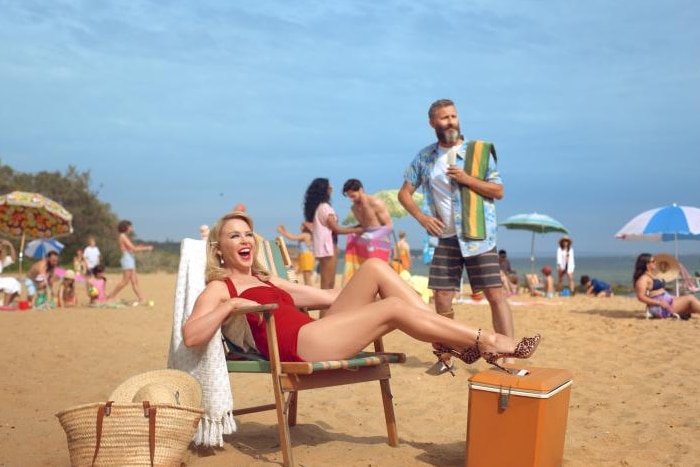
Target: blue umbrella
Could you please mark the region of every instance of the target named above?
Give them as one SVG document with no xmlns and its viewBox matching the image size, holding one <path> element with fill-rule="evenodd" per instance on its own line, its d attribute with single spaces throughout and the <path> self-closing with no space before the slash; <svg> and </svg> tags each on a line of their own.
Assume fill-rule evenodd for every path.
<svg viewBox="0 0 700 467">
<path fill-rule="evenodd" d="M 625 225 L 614 237 L 621 239 L 632 240 L 675 241 L 685 239 L 700 239 L 700 208 L 687 206 L 679 206 L 674 203 L 673 205 L 648 210 L 636 216 Z"/>
<path fill-rule="evenodd" d="M 533 213 L 527 213 L 523 214 L 517 214 L 509 217 L 498 224 L 508 229 L 520 230 L 524 230 L 532 232 L 531 249 L 531 272 L 534 273 L 535 265 L 534 249 L 535 233 L 547 233 L 558 232 L 567 234 L 568 230 L 557 220 L 545 214 Z"/>
<path fill-rule="evenodd" d="M 673 205 L 648 210 L 636 216 L 615 234 L 615 238 L 629 240 L 674 241 L 675 246 L 676 260 L 678 257 L 678 240 L 700 240 L 700 208 L 687 206 L 679 206 L 674 203 Z"/>
<path fill-rule="evenodd" d="M 648 210 L 636 216 L 614 235 L 616 239 L 629 240 L 673 241 L 675 249 L 675 258 L 680 264 L 678 252 L 678 240 L 700 240 L 700 208 L 687 206 L 679 206 L 674 203 L 673 205 Z M 676 280 L 676 295 L 679 295 L 680 284 Z"/>
<path fill-rule="evenodd" d="M 64 246 L 63 244 L 55 239 L 38 239 L 29 242 L 26 246 L 24 252 L 27 256 L 39 259 L 45 257 L 50 252 L 54 252 L 59 253 L 63 250 Z"/>
</svg>

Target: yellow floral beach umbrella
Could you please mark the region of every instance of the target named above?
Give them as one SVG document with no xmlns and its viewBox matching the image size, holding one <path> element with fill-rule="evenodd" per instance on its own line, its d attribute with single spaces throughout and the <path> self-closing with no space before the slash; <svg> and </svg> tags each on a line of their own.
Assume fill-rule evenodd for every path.
<svg viewBox="0 0 700 467">
<path fill-rule="evenodd" d="M 22 264 L 25 239 L 60 237 L 72 233 L 72 215 L 62 206 L 56 202 L 38 193 L 16 191 L 0 196 L 0 233 L 13 237 L 21 238 L 19 264 L 20 277 L 22 274 Z"/>
</svg>

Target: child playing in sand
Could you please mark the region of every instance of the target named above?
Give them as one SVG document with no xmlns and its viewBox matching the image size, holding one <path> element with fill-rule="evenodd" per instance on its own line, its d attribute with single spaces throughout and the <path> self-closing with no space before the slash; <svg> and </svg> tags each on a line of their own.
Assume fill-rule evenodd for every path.
<svg viewBox="0 0 700 467">
<path fill-rule="evenodd" d="M 88 295 L 90 300 L 89 305 L 94 306 L 107 302 L 106 289 L 106 282 L 107 280 L 104 274 L 105 270 L 103 266 L 98 264 L 92 269 L 92 277 L 87 282 L 87 287 Z"/>
<path fill-rule="evenodd" d="M 552 298 L 555 296 L 555 292 L 554 283 L 552 275 L 552 270 L 549 265 L 545 265 L 541 270 L 544 277 L 544 289 L 543 293 L 544 297 L 548 298 Z"/>
<path fill-rule="evenodd" d="M 77 298 L 75 292 L 75 271 L 71 270 L 67 270 L 58 289 L 57 296 L 57 304 L 60 308 L 77 306 Z"/>
<path fill-rule="evenodd" d="M 586 295 L 599 297 L 602 296 L 609 297 L 613 295 L 612 287 L 606 282 L 593 278 L 591 278 L 587 275 L 583 275 L 580 280 L 580 284 L 585 290 Z"/>
<path fill-rule="evenodd" d="M 51 296 L 51 289 L 48 285 L 46 277 L 39 275 L 35 277 L 34 281 L 36 289 L 36 293 L 32 297 L 31 302 L 31 306 L 36 309 L 40 309 L 47 310 L 51 308 L 52 297 Z"/>
</svg>

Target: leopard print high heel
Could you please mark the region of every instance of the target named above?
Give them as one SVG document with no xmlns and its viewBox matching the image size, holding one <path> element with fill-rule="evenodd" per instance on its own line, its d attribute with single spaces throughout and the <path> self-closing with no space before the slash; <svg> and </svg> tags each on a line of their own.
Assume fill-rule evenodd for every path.
<svg viewBox="0 0 700 467">
<path fill-rule="evenodd" d="M 479 341 L 481 332 L 480 328 L 477 333 L 476 341 L 474 346 L 465 348 L 461 352 L 453 348 L 447 347 L 440 343 L 433 343 L 433 352 L 437 357 L 439 362 L 447 365 L 446 361 L 450 356 L 454 356 L 465 362 L 467 364 L 472 364 L 479 360 L 482 356 L 479 347 Z"/>
<path fill-rule="evenodd" d="M 499 364 L 497 360 L 504 358 L 510 358 L 527 359 L 535 352 L 541 340 L 541 335 L 539 334 L 534 335 L 536 336 L 523 338 L 516 346 L 514 351 L 510 353 L 497 353 L 485 352 L 481 354 L 486 362 L 504 371 L 509 372 L 509 370 Z"/>
</svg>

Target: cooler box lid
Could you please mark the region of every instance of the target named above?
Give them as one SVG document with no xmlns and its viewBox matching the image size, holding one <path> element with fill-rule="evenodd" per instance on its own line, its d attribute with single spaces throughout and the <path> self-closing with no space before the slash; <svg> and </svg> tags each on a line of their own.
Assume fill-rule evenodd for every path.
<svg viewBox="0 0 700 467">
<path fill-rule="evenodd" d="M 568 387 L 572 384 L 573 373 L 568 370 L 536 367 L 520 367 L 516 365 L 509 364 L 504 366 L 512 371 L 512 373 L 493 368 L 478 373 L 469 378 L 469 385 L 470 389 L 490 392 L 501 393 L 506 390 L 512 395 L 518 395 L 526 397 L 543 398 L 549 398 Z"/>
</svg>

